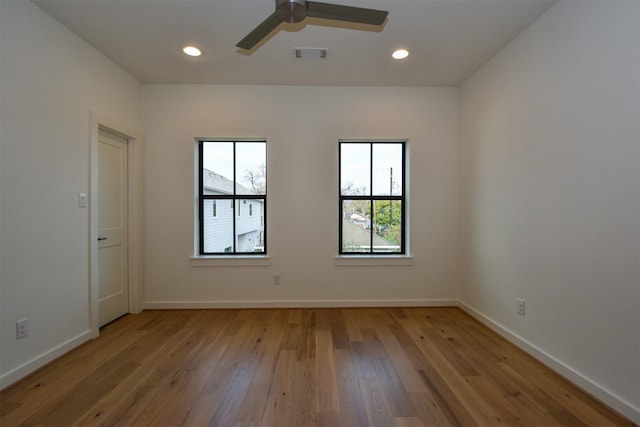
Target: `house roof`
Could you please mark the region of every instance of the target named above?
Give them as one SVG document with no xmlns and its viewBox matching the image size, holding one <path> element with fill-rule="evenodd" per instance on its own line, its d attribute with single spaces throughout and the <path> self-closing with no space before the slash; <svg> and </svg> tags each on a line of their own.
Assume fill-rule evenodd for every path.
<svg viewBox="0 0 640 427">
<path fill-rule="evenodd" d="M 205 194 L 233 194 L 233 181 L 217 173 L 205 168 L 203 171 L 203 186 Z M 236 194 L 252 195 L 256 193 L 236 182 L 235 186 Z"/>
<path fill-rule="evenodd" d="M 358 225 L 353 223 L 347 219 L 343 219 L 343 227 L 342 231 L 343 235 L 343 245 L 350 245 L 362 247 L 369 247 L 371 244 L 371 236 L 370 231 L 365 229 Z M 373 238 L 373 247 L 384 247 L 395 246 L 394 244 L 386 240 L 374 233 Z"/>
</svg>

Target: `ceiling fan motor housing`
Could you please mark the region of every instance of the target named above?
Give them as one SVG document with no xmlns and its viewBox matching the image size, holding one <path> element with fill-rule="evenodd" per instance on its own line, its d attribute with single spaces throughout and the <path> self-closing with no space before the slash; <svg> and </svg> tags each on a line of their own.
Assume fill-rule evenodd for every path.
<svg viewBox="0 0 640 427">
<path fill-rule="evenodd" d="M 276 13 L 280 19 L 284 22 L 292 23 L 296 23 L 302 21 L 306 16 L 306 0 L 275 0 L 276 4 Z"/>
</svg>

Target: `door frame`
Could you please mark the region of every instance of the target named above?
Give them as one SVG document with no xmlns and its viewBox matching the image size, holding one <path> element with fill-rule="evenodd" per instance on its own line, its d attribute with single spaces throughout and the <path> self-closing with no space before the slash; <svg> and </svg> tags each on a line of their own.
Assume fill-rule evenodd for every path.
<svg viewBox="0 0 640 427">
<path fill-rule="evenodd" d="M 89 240 L 89 322 L 92 338 L 99 336 L 98 297 L 98 201 L 98 158 L 99 130 L 101 129 L 122 137 L 127 140 L 127 147 L 128 163 L 127 167 L 128 179 L 128 255 L 129 313 L 137 313 L 142 310 L 143 290 L 142 279 L 142 134 L 136 130 L 99 115 L 92 111 L 90 125 L 90 153 Z"/>
</svg>

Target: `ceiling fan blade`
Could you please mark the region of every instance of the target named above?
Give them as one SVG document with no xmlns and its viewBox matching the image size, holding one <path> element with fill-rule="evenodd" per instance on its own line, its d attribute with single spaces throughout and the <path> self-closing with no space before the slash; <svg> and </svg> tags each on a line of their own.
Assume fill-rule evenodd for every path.
<svg viewBox="0 0 640 427">
<path fill-rule="evenodd" d="M 240 41 L 235 46 L 246 50 L 250 50 L 269 34 L 282 22 L 275 12 L 268 17 L 260 24 Z"/>
<path fill-rule="evenodd" d="M 379 26 L 383 24 L 388 14 L 388 11 L 362 8 L 331 4 L 311 1 L 307 1 L 307 16 L 312 17 L 349 22 L 366 24 Z"/>
</svg>

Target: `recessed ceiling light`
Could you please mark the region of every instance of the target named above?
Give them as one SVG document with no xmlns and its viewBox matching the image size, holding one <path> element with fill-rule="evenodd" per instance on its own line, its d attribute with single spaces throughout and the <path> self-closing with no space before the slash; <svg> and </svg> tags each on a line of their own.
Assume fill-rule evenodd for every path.
<svg viewBox="0 0 640 427">
<path fill-rule="evenodd" d="M 201 56 L 202 53 L 201 50 L 196 47 L 192 46 L 187 46 L 183 48 L 183 52 L 188 55 L 194 57 Z"/>
<path fill-rule="evenodd" d="M 395 51 L 394 51 L 392 55 L 393 58 L 396 59 L 404 59 L 408 57 L 409 55 L 409 51 L 405 49 L 399 49 Z"/>
</svg>

